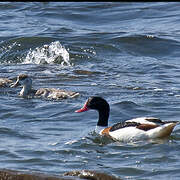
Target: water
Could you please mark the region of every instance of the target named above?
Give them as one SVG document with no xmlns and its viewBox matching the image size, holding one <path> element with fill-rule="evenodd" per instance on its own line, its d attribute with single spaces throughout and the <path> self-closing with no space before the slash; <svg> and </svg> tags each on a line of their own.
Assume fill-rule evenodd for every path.
<svg viewBox="0 0 180 180">
<path fill-rule="evenodd" d="M 125 179 L 141 180 L 146 179 L 170 179 L 175 180 L 180 178 L 180 131 L 177 127 L 168 140 L 151 142 L 129 143 L 113 142 L 105 138 L 101 138 L 93 132 L 97 122 L 97 113 L 93 111 L 79 114 L 73 112 L 81 107 L 89 96 L 97 95 L 103 97 L 110 103 L 111 111 L 109 125 L 135 117 L 148 116 L 154 116 L 165 120 L 179 120 L 180 114 L 180 63 L 179 59 L 180 53 L 180 4 L 176 2 L 139 3 L 134 2 L 29 2 L 0 2 L 0 77 L 8 77 L 15 81 L 18 74 L 25 73 L 33 77 L 33 88 L 47 87 L 60 88 L 78 92 L 82 95 L 77 98 L 58 101 L 52 101 L 44 99 L 26 99 L 18 96 L 20 88 L 0 88 L 0 168 L 57 175 L 62 174 L 68 171 L 86 169 L 99 171 Z"/>
</svg>

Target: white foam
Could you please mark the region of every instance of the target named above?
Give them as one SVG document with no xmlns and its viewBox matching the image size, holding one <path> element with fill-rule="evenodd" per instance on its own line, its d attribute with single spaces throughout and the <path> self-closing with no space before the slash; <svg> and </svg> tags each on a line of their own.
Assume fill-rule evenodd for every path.
<svg viewBox="0 0 180 180">
<path fill-rule="evenodd" d="M 38 47 L 33 50 L 30 49 L 24 61 L 25 64 L 31 64 L 29 63 L 36 64 L 51 64 L 58 63 L 56 64 L 66 65 L 70 66 L 70 60 L 68 51 L 66 50 L 64 46 L 61 45 L 59 41 L 54 41 L 56 42 L 53 42 L 48 45 L 43 45 L 42 47 Z"/>
</svg>

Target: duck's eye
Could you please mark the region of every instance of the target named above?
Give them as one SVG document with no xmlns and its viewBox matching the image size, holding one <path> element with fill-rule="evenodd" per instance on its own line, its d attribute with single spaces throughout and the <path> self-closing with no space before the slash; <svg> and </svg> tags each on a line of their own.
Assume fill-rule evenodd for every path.
<svg viewBox="0 0 180 180">
<path fill-rule="evenodd" d="M 94 108 L 98 107 L 97 106 L 97 103 L 95 102 L 91 102 L 87 104 L 88 107 L 93 109 Z"/>
</svg>

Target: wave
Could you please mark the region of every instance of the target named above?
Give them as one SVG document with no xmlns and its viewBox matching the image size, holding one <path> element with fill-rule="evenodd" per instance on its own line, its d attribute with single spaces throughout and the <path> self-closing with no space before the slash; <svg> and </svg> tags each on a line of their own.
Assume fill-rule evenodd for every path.
<svg viewBox="0 0 180 180">
<path fill-rule="evenodd" d="M 154 57 L 163 57 L 168 55 L 179 56 L 179 41 L 171 39 L 170 40 L 170 37 L 163 38 L 165 37 L 159 37 L 152 34 L 146 35 L 141 34 L 141 35 L 121 36 L 120 38 L 118 34 L 114 37 L 113 37 L 110 39 L 116 46 L 118 48 L 124 52 L 124 51 L 128 53 L 129 54 L 136 55 L 140 55 Z"/>
<path fill-rule="evenodd" d="M 71 66 L 69 53 L 65 47 L 61 45 L 61 43 L 53 38 L 43 37 L 23 37 L 19 38 L 11 39 L 5 41 L 1 41 L 0 46 L 0 63 L 3 64 L 19 64 L 17 63 L 24 64 L 58 64 Z"/>
</svg>

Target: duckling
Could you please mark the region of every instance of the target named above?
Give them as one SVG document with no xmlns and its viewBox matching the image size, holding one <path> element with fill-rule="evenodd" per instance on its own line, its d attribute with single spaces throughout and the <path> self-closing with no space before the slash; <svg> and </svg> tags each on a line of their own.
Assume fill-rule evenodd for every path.
<svg viewBox="0 0 180 180">
<path fill-rule="evenodd" d="M 42 97 L 50 99 L 58 100 L 60 99 L 73 98 L 79 96 L 79 93 L 70 91 L 63 90 L 59 89 L 51 88 L 41 88 L 37 90 L 33 89 L 32 86 L 32 79 L 26 74 L 20 74 L 19 76 L 18 74 L 17 81 L 11 86 L 13 87 L 17 87 L 18 85 L 22 85 L 23 87 L 20 92 L 19 95 L 23 97 L 33 96 L 38 97 Z"/>
<path fill-rule="evenodd" d="M 0 87 L 3 88 L 7 87 L 11 87 L 11 85 L 13 82 L 13 81 L 7 78 L 0 78 Z"/>
</svg>

